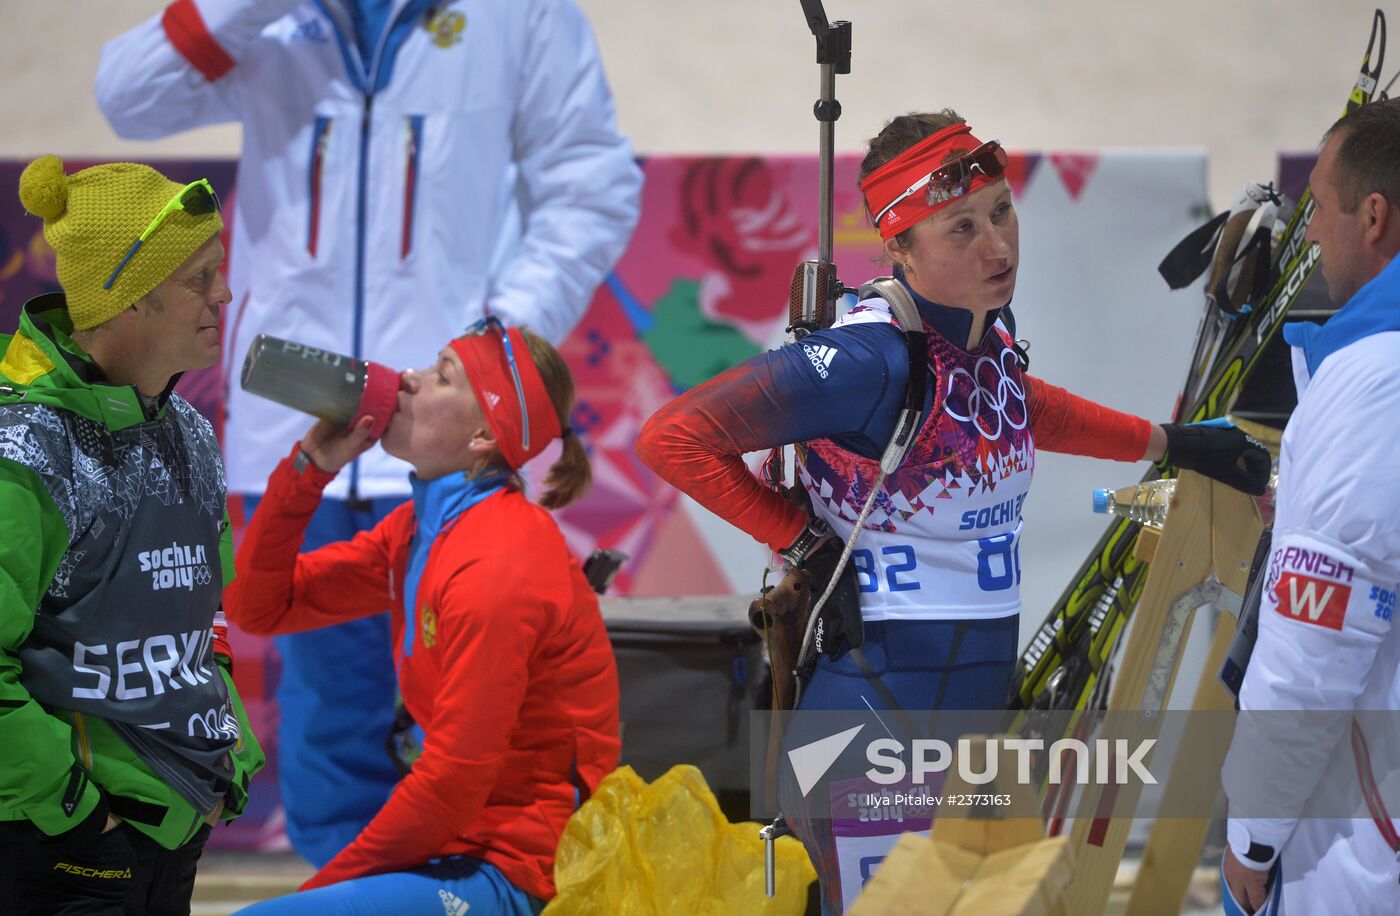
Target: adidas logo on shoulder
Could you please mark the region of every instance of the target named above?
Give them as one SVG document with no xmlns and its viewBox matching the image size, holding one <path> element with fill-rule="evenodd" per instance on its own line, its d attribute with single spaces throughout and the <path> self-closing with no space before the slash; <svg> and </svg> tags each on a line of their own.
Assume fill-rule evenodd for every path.
<svg viewBox="0 0 1400 916">
<path fill-rule="evenodd" d="M 811 364 L 822 379 L 828 378 L 830 366 L 838 352 L 836 348 L 824 345 L 814 346 L 803 344 L 803 348 Z"/>
</svg>

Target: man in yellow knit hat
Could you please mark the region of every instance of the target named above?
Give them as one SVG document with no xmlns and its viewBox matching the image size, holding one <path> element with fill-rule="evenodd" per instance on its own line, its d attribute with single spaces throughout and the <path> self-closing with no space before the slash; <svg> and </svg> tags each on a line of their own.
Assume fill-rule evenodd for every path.
<svg viewBox="0 0 1400 916">
<path fill-rule="evenodd" d="M 223 258 L 217 197 L 205 180 L 181 187 L 147 166 L 119 162 L 68 174 L 55 156 L 33 161 L 20 178 L 20 197 L 27 211 L 44 219 L 44 236 L 55 251 L 61 291 L 26 303 L 17 333 L 0 341 L 0 510 L 7 532 L 0 544 L 0 899 L 7 912 L 188 913 L 197 860 L 213 823 L 241 814 L 262 755 L 233 684 L 221 604 L 222 587 L 233 574 L 220 452 L 210 423 L 172 390 L 181 372 L 212 366 L 220 356 L 219 315 L 231 296 L 218 268 Z"/>
</svg>

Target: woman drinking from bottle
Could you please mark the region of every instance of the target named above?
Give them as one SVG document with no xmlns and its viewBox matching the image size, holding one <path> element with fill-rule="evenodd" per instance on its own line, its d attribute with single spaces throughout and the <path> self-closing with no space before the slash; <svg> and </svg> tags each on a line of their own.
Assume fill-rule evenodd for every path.
<svg viewBox="0 0 1400 916">
<path fill-rule="evenodd" d="M 394 654 L 403 704 L 424 733 L 421 753 L 368 827 L 294 894 L 246 910 L 263 916 L 373 912 L 531 914 L 553 895 L 553 855 L 566 821 L 618 761 L 618 677 L 596 598 L 548 511 L 578 497 L 590 481 L 589 458 L 565 423 L 573 402 L 573 379 L 558 353 L 540 337 L 487 320 L 442 350 L 434 366 L 402 374 L 397 408 L 382 438 L 384 450 L 413 464 L 412 500 L 354 539 L 298 555 L 305 527 L 335 473 L 370 447 L 371 416 L 347 430 L 325 420 L 317 424 L 274 471 L 238 556 L 239 575 L 225 597 L 230 620 L 258 635 L 297 632 L 391 609 Z M 548 474 L 539 506 L 526 499 L 517 470 L 561 435 L 563 452 Z"/>
</svg>

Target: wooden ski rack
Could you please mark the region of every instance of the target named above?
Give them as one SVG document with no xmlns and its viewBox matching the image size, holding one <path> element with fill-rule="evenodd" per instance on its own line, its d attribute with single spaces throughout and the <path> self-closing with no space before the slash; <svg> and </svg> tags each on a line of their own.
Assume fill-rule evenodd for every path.
<svg viewBox="0 0 1400 916">
<path fill-rule="evenodd" d="M 1003 784 L 993 791 L 1012 793 L 1015 803 L 1007 808 L 936 820 L 931 838 L 911 834 L 902 837 L 850 910 L 852 914 L 976 914 L 980 916 L 1098 914 L 1106 911 L 1143 786 L 1135 779 L 1119 785 L 1089 785 L 1081 790 L 1069 835 L 1046 839 L 1031 787 Z M 1158 736 L 1182 657 L 1194 613 L 1207 605 L 1219 608 L 1208 655 L 1193 696 L 1192 711 L 1231 711 L 1234 701 L 1216 677 L 1232 637 L 1251 562 L 1262 527 L 1256 503 L 1250 496 L 1194 473 L 1181 473 L 1162 529 L 1143 528 L 1134 548 L 1140 558 L 1151 563 L 1115 677 L 1106 721 L 1094 738 L 1135 742 Z M 1179 913 L 1210 822 L 1209 817 L 1160 817 L 1155 819 L 1127 907 L 1129 915 Z M 1198 812 L 1209 810 L 1220 793 L 1220 773 L 1228 748 L 1228 735 L 1218 730 L 1178 752 L 1165 779 L 1161 811 Z M 951 777 L 943 793 L 959 791 Z M 999 772 L 1013 772 L 1014 766 L 1007 760 Z"/>
<path fill-rule="evenodd" d="M 1230 710 L 1234 701 L 1216 678 L 1232 635 L 1251 560 L 1263 525 L 1252 497 L 1192 472 L 1181 473 L 1162 531 L 1140 534 L 1140 549 L 1151 557 L 1148 578 L 1133 618 L 1109 703 L 1109 710 L 1138 713 L 1110 718 L 1098 737 L 1136 741 L 1156 736 L 1174 684 L 1192 617 L 1198 609 L 1211 604 L 1220 609 L 1209 652 L 1196 688 L 1191 710 Z M 1089 786 L 1083 791 L 1069 835 L 1076 868 L 1063 899 L 1064 913 L 1103 913 L 1123 854 L 1141 786 L 1132 779 L 1121 786 Z M 1155 819 L 1128 906 L 1128 914 L 1178 914 L 1209 825 L 1209 818 L 1164 818 Z M 1220 771 L 1229 745 L 1225 740 L 1179 752 L 1166 779 L 1162 811 L 1203 811 L 1220 793 Z M 1111 807 L 1115 816 L 1094 816 Z"/>
</svg>

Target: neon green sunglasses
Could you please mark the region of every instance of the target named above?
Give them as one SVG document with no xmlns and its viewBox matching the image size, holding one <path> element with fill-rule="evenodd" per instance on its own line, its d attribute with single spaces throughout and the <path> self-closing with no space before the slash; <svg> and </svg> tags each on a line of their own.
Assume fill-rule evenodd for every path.
<svg viewBox="0 0 1400 916">
<path fill-rule="evenodd" d="M 182 210 L 193 216 L 200 216 L 219 210 L 219 201 L 213 188 L 206 179 L 200 179 L 185 186 L 160 211 L 142 233 L 116 267 L 103 286 L 104 290 L 110 290 L 123 269 L 147 240 L 172 213 Z"/>
</svg>

